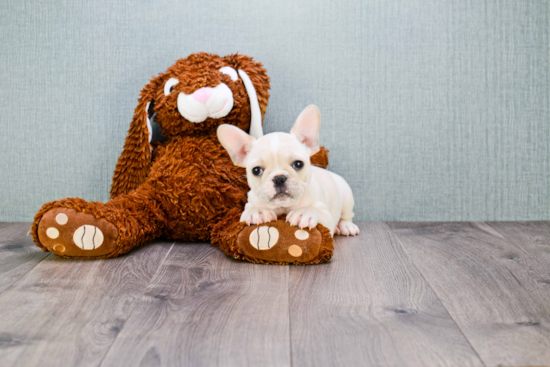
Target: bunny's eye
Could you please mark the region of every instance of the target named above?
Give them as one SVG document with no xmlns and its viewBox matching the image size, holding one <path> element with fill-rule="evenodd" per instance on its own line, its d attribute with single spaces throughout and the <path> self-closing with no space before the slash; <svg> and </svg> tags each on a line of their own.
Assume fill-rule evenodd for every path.
<svg viewBox="0 0 550 367">
<path fill-rule="evenodd" d="M 164 93 L 166 96 L 170 94 L 173 90 L 175 85 L 179 83 L 179 81 L 178 80 L 174 78 L 170 78 L 166 83 L 164 87 Z"/>
<path fill-rule="evenodd" d="M 224 75 L 228 75 L 234 81 L 236 81 L 238 79 L 238 75 L 235 69 L 232 68 L 228 66 L 226 66 L 219 69 L 219 71 Z"/>
</svg>

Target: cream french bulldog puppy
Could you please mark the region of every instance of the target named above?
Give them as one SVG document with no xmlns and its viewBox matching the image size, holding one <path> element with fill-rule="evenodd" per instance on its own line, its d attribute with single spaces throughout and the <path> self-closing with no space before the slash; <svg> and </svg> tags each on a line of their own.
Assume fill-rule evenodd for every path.
<svg viewBox="0 0 550 367">
<path fill-rule="evenodd" d="M 234 164 L 246 168 L 248 184 L 251 190 L 248 194 L 248 201 L 240 220 L 249 224 L 262 224 L 277 220 L 278 215 L 287 214 L 286 221 L 293 226 L 312 229 L 320 223 L 330 230 L 331 234 L 354 235 L 359 234 L 359 228 L 352 222 L 354 201 L 351 189 L 347 183 L 341 176 L 310 164 L 310 156 L 319 151 L 319 133 L 321 122 L 320 110 L 311 104 L 302 111 L 290 133 L 271 133 L 256 139 L 237 127 L 225 124 L 218 127 L 217 134 L 219 140 L 229 154 Z"/>
</svg>

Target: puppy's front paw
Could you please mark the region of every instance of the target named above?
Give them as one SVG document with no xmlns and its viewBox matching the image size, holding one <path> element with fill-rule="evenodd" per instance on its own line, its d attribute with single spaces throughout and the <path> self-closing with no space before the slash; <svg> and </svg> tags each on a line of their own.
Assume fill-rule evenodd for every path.
<svg viewBox="0 0 550 367">
<path fill-rule="evenodd" d="M 353 223 L 350 221 L 340 221 L 336 227 L 335 228 L 335 234 L 346 236 L 353 236 L 358 235 L 360 231 L 359 230 L 358 226 Z"/>
<path fill-rule="evenodd" d="M 286 218 L 286 220 L 290 225 L 299 227 L 300 228 L 307 228 L 311 229 L 317 226 L 318 222 L 318 216 L 315 209 L 309 208 L 304 208 L 298 209 L 289 212 Z"/>
<path fill-rule="evenodd" d="M 277 220 L 277 216 L 273 210 L 267 209 L 263 209 L 254 208 L 250 209 L 246 209 L 241 216 L 240 222 L 245 222 L 249 225 L 255 224 L 256 225 L 272 222 Z"/>
</svg>

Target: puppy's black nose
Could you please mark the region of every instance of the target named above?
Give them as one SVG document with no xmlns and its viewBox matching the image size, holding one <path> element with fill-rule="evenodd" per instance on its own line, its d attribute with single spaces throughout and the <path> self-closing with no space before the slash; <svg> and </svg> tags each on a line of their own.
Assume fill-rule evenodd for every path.
<svg viewBox="0 0 550 367">
<path fill-rule="evenodd" d="M 275 187 L 283 187 L 287 179 L 287 177 L 283 175 L 278 175 L 273 178 L 273 180 Z"/>
</svg>

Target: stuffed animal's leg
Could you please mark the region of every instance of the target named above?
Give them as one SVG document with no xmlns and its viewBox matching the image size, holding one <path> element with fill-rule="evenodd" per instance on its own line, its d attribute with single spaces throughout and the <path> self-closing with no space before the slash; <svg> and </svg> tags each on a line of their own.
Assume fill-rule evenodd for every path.
<svg viewBox="0 0 550 367">
<path fill-rule="evenodd" d="M 114 257 L 127 252 L 133 248 L 160 236 L 164 214 L 155 200 L 146 194 L 146 190 L 139 188 L 127 194 L 121 195 L 104 204 L 100 202 L 90 202 L 77 198 L 70 198 L 45 204 L 36 215 L 31 230 L 35 243 L 45 251 L 49 251 L 60 257 L 73 258 L 97 258 Z"/>
<path fill-rule="evenodd" d="M 303 229 L 292 226 L 282 217 L 276 221 L 260 225 L 249 226 L 244 222 L 239 222 L 240 212 L 235 210 L 230 212 L 214 227 L 211 238 L 212 243 L 228 255 L 235 258 L 256 263 L 279 264 L 315 264 L 327 261 L 333 256 L 333 239 L 328 229 L 320 224 L 311 229 L 307 228 Z"/>
</svg>

